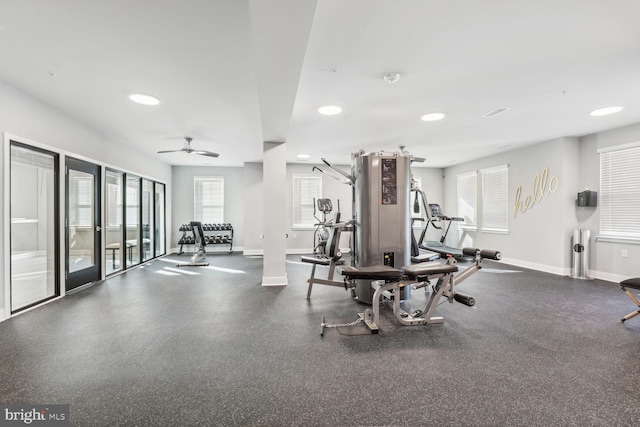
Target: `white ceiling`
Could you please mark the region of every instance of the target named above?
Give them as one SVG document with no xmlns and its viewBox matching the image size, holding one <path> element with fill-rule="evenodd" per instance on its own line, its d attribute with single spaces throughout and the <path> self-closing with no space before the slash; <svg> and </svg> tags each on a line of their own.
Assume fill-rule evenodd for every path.
<svg viewBox="0 0 640 427">
<path fill-rule="evenodd" d="M 263 141 L 286 141 L 289 160 L 294 163 L 299 152 L 312 155 L 310 162 L 319 162 L 322 156 L 335 163 L 349 163 L 350 153 L 360 149 L 396 151 L 403 144 L 414 154 L 426 158 L 425 166 L 443 167 L 556 137 L 584 135 L 640 121 L 640 2 L 636 0 L 480 0 L 134 0 L 1 0 L 0 5 L 0 79 L 123 142 L 174 165 L 203 165 L 239 166 L 248 161 L 261 161 Z M 194 148 L 221 153 L 218 159 L 180 153 L 156 154 L 156 150 L 181 149 L 184 136 L 192 136 Z M 162 104 L 150 108 L 129 102 L 128 95 L 137 91 L 159 97 Z M 591 109 L 612 105 L 623 105 L 625 110 L 612 116 L 590 117 Z M 336 116 L 319 116 L 316 108 L 328 104 L 341 105 L 343 113 Z M 436 111 L 446 113 L 444 121 L 422 122 L 420 115 Z M 386 83 L 382 76 L 392 71 L 402 74 L 398 83 Z M 501 106 L 511 110 L 490 119 L 481 116 Z"/>
</svg>

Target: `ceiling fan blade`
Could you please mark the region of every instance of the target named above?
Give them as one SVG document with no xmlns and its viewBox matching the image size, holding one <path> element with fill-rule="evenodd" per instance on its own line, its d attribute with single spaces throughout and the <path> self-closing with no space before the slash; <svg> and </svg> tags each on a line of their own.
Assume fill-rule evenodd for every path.
<svg viewBox="0 0 640 427">
<path fill-rule="evenodd" d="M 181 149 L 179 150 L 165 150 L 157 151 L 157 153 L 167 153 L 180 152 L 184 150 Z"/>
<path fill-rule="evenodd" d="M 195 150 L 194 153 L 197 154 L 205 156 L 212 157 L 216 158 L 220 156 L 218 155 L 220 154 L 212 152 L 203 150 Z"/>
</svg>

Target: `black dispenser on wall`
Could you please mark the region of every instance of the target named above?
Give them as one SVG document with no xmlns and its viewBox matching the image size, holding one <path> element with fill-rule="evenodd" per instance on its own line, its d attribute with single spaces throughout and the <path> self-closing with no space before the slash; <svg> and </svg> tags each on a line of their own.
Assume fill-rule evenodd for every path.
<svg viewBox="0 0 640 427">
<path fill-rule="evenodd" d="M 584 190 L 584 191 L 577 193 L 577 206 L 582 207 L 597 207 L 597 192 L 588 190 Z"/>
</svg>

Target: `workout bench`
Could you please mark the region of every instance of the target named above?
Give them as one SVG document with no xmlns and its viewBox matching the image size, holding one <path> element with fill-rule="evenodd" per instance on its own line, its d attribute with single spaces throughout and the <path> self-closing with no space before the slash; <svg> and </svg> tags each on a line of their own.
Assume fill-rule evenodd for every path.
<svg viewBox="0 0 640 427">
<path fill-rule="evenodd" d="M 640 307 L 640 301 L 627 289 L 630 288 L 640 290 L 640 277 L 636 278 L 631 278 L 620 282 L 620 287 L 627 295 L 636 305 L 636 306 Z M 634 317 L 640 313 L 640 309 L 627 315 L 621 319 L 621 322 L 624 322 L 629 319 Z"/>
<path fill-rule="evenodd" d="M 474 263 L 454 276 L 458 269 L 456 260 L 452 257 L 445 262 L 432 262 L 410 265 L 398 269 L 387 266 L 355 267 L 342 267 L 341 272 L 350 283 L 360 279 L 371 281 L 372 286 L 375 290 L 371 309 L 367 309 L 362 313 L 358 313 L 359 321 L 363 321 L 372 335 L 379 332 L 378 324 L 380 315 L 380 304 L 385 303 L 392 303 L 393 311 L 397 320 L 403 325 L 442 324 L 445 320 L 441 317 L 432 317 L 441 297 L 447 298 L 450 303 L 456 301 L 471 307 L 476 301 L 471 297 L 455 292 L 455 285 L 461 282 L 482 268 L 482 262 L 484 258 L 496 260 L 501 260 L 501 253 L 497 251 L 468 248 L 463 248 L 464 256 L 474 256 Z M 437 278 L 437 282 L 433 287 L 424 309 L 408 313 L 400 307 L 400 291 L 406 286 L 412 286 L 413 290 L 431 285 L 430 281 Z M 326 327 L 332 327 L 323 321 L 321 327 L 322 336 Z M 352 324 L 340 326 L 354 326 Z"/>
</svg>

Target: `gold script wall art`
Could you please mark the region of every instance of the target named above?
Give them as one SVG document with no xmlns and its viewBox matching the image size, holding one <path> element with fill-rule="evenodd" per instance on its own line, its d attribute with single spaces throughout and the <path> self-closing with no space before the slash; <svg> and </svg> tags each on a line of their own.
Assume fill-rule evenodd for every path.
<svg viewBox="0 0 640 427">
<path fill-rule="evenodd" d="M 549 168 L 545 167 L 541 173 L 536 173 L 533 179 L 533 185 L 531 194 L 525 197 L 524 200 L 521 200 L 522 186 L 516 188 L 514 208 L 514 218 L 517 217 L 518 211 L 524 213 L 533 207 L 533 206 L 557 191 L 559 184 L 558 176 L 552 176 L 549 180 Z"/>
</svg>

